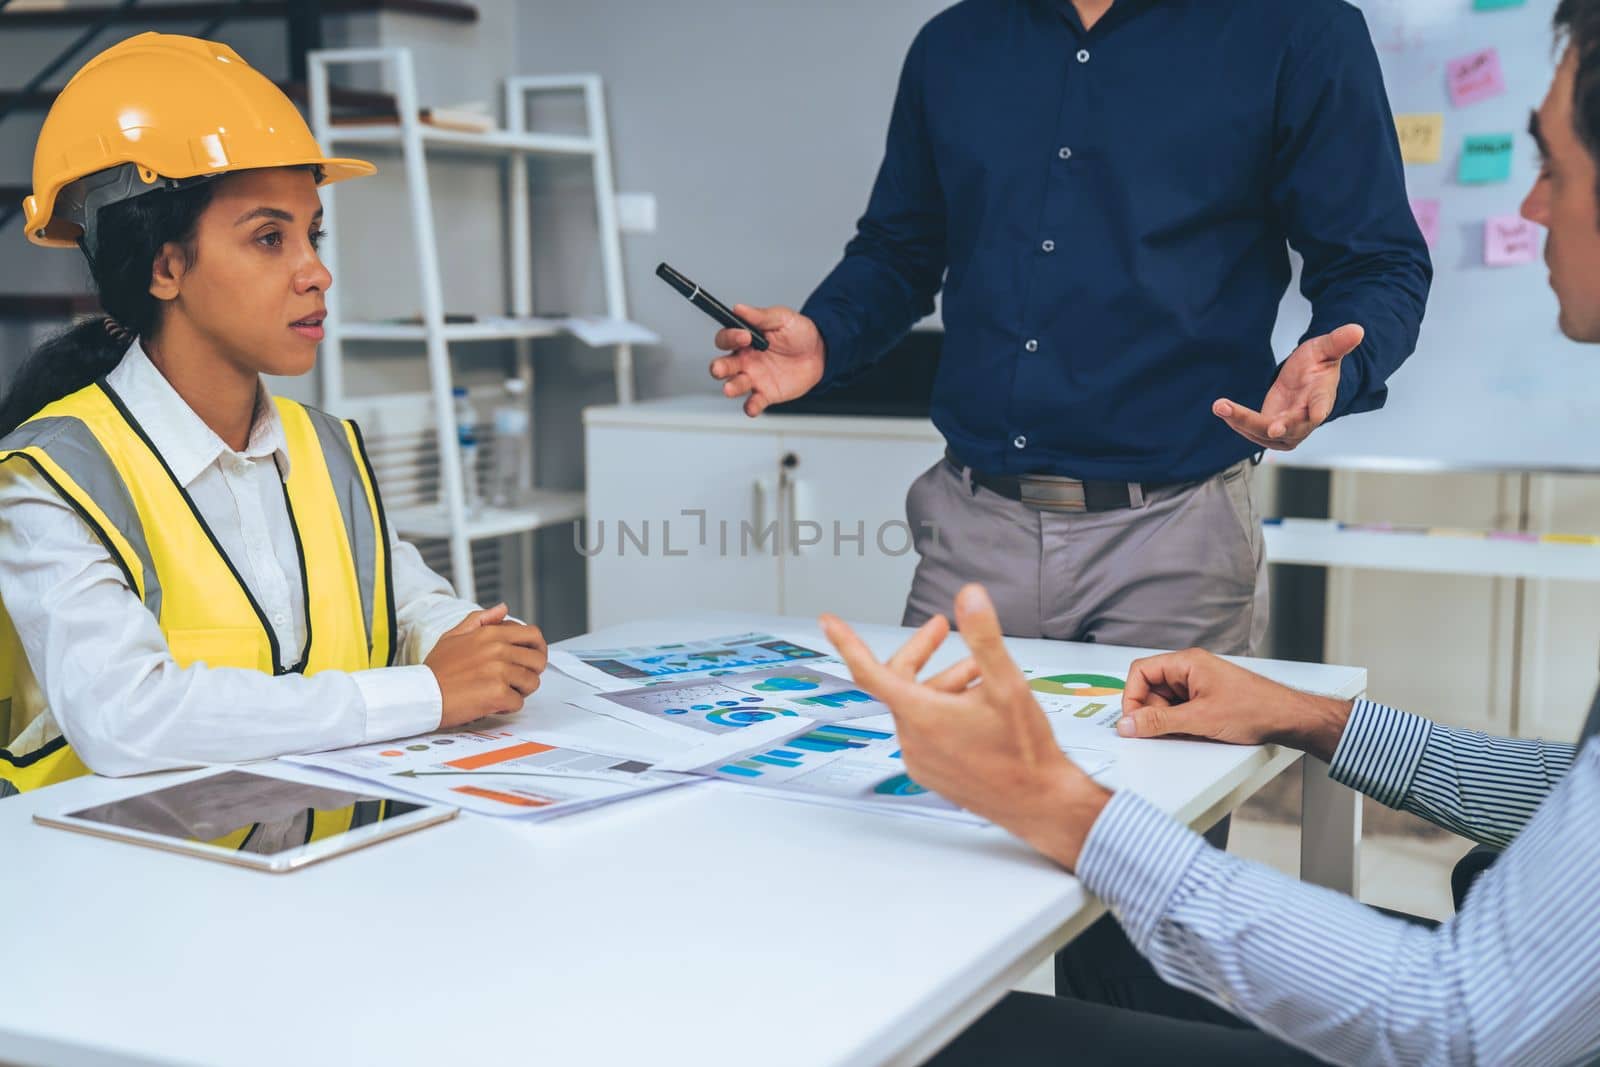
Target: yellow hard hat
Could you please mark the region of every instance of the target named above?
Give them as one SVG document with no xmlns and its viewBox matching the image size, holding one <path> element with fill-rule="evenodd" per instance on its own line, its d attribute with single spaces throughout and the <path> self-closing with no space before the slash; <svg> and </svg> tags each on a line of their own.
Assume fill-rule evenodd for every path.
<svg viewBox="0 0 1600 1067">
<path fill-rule="evenodd" d="M 29 240 L 42 246 L 73 247 L 101 206 L 193 179 L 242 170 L 290 166 L 317 166 L 323 183 L 372 174 L 377 169 L 367 161 L 326 157 L 297 109 L 278 88 L 225 45 L 192 37 L 148 32 L 129 38 L 91 58 L 65 86 L 49 111 L 38 138 L 33 167 L 33 194 L 24 200 L 25 228 Z M 82 179 L 109 171 L 92 195 L 63 195 L 63 190 Z"/>
</svg>

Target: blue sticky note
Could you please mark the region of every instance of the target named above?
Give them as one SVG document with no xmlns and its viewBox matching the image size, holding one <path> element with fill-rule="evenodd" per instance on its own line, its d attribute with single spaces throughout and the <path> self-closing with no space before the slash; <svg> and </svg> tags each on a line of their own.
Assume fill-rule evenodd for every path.
<svg viewBox="0 0 1600 1067">
<path fill-rule="evenodd" d="M 1480 184 L 1504 182 L 1510 179 L 1515 140 L 1511 133 L 1469 135 L 1465 139 L 1460 159 L 1458 181 L 1463 184 Z"/>
<path fill-rule="evenodd" d="M 1474 0 L 1474 10 L 1481 11 L 1486 11 L 1520 7 L 1525 4 L 1525 0 Z"/>
</svg>

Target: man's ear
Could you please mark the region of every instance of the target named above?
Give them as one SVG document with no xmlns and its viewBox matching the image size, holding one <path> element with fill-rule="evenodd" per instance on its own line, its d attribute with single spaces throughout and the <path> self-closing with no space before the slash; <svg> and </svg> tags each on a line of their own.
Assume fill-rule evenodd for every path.
<svg viewBox="0 0 1600 1067">
<path fill-rule="evenodd" d="M 158 252 L 153 262 L 149 293 L 160 301 L 174 301 L 179 295 L 183 279 L 189 267 L 189 257 L 176 242 L 167 242 Z"/>
</svg>

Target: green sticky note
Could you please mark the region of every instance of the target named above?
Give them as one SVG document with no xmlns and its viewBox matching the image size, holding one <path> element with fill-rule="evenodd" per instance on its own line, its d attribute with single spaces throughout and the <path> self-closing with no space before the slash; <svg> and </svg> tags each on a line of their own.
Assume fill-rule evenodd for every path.
<svg viewBox="0 0 1600 1067">
<path fill-rule="evenodd" d="M 1471 135 L 1466 137 L 1461 155 L 1457 181 L 1463 184 L 1480 184 L 1504 182 L 1510 179 L 1514 147 L 1514 136 L 1510 133 Z"/>
<path fill-rule="evenodd" d="M 1474 0 L 1474 10 L 1481 11 L 1497 10 L 1524 6 L 1526 0 Z"/>
</svg>

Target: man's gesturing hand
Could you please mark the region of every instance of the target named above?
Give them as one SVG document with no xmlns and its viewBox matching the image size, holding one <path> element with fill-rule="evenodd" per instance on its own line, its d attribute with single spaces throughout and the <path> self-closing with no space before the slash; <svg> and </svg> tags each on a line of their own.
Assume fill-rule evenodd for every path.
<svg viewBox="0 0 1600 1067">
<path fill-rule="evenodd" d="M 1328 334 L 1309 339 L 1299 346 L 1284 363 L 1259 412 L 1225 398 L 1214 402 L 1213 412 L 1237 432 L 1261 448 L 1287 451 L 1295 448 L 1329 417 L 1337 397 L 1341 360 L 1363 342 L 1364 328 L 1349 323 Z"/>
<path fill-rule="evenodd" d="M 982 586 L 968 585 L 957 597 L 955 618 L 972 656 L 921 683 L 916 676 L 949 634 L 948 623 L 939 615 L 921 628 L 886 664 L 879 661 L 849 626 L 833 616 L 822 617 L 823 630 L 849 666 L 857 683 L 892 709 L 907 770 L 916 781 L 966 809 L 997 822 L 1070 870 L 1074 867 L 1092 822 L 1111 796 L 1065 756 L 1024 677 L 1007 652 L 996 613 Z"/>
</svg>

